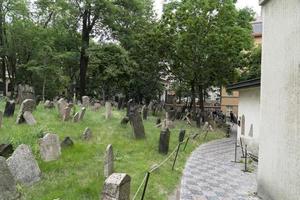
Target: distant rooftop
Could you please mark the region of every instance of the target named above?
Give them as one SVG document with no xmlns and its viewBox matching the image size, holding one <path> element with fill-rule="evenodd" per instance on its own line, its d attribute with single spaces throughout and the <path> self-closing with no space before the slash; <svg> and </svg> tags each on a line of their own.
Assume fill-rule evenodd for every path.
<svg viewBox="0 0 300 200">
<path fill-rule="evenodd" d="M 263 26 L 262 27 L 262 22 L 259 18 L 259 20 L 252 22 L 253 34 L 255 37 L 262 36 Z"/>
</svg>

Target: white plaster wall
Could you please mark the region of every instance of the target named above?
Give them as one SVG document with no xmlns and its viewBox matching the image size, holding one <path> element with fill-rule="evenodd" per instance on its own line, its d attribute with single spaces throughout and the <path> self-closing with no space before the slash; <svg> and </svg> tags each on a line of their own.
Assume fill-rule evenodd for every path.
<svg viewBox="0 0 300 200">
<path fill-rule="evenodd" d="M 258 194 L 265 199 L 282 200 L 300 200 L 300 98 L 300 0 L 268 0 L 263 7 L 263 19 L 264 21 L 263 42 L 262 79 L 261 96 L 261 116 L 259 161 L 258 174 Z"/>
<path fill-rule="evenodd" d="M 255 87 L 251 88 L 239 90 L 240 97 L 239 106 L 239 118 L 241 118 L 243 114 L 245 117 L 245 135 L 241 135 L 241 125 L 238 129 L 238 138 L 241 137 L 248 147 L 250 152 L 257 156 L 258 156 L 259 145 L 258 144 L 259 131 L 260 115 L 260 87 Z M 253 124 L 253 137 L 250 137 L 249 134 L 251 128 L 251 124 Z"/>
</svg>

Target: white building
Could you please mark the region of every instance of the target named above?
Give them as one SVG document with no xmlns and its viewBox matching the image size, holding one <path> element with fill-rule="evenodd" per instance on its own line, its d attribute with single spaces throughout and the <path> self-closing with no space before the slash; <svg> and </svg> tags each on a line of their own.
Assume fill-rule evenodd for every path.
<svg viewBox="0 0 300 200">
<path fill-rule="evenodd" d="M 261 0 L 263 19 L 262 66 L 261 91 L 261 115 L 260 134 L 259 138 L 260 142 L 258 176 L 258 195 L 262 197 L 266 200 L 300 200 L 300 0 Z"/>
<path fill-rule="evenodd" d="M 239 90 L 239 106 L 238 113 L 240 124 L 238 128 L 238 138 L 242 138 L 242 140 L 247 146 L 250 153 L 254 156 L 258 156 L 259 148 L 259 142 L 260 112 L 260 78 L 241 82 L 228 86 L 228 90 Z"/>
</svg>

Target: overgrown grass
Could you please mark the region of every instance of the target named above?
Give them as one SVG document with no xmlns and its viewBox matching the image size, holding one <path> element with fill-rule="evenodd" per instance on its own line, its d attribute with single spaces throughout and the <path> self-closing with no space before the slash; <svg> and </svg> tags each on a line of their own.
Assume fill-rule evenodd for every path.
<svg viewBox="0 0 300 200">
<path fill-rule="evenodd" d="M 43 175 L 42 180 L 31 187 L 19 186 L 20 191 L 25 199 L 44 200 L 49 200 L 58 199 L 62 200 L 89 199 L 99 199 L 104 181 L 103 172 L 103 160 L 105 149 L 108 144 L 112 144 L 114 149 L 115 161 L 115 172 L 120 172 L 129 174 L 132 178 L 131 185 L 131 196 L 133 196 L 148 169 L 166 158 L 158 153 L 158 144 L 160 129 L 155 127 L 156 117 L 150 117 L 144 124 L 146 132 L 146 139 L 142 140 L 135 140 L 132 136 L 132 130 L 129 124 L 125 126 L 120 125 L 120 121 L 126 112 L 113 111 L 113 118 L 106 120 L 104 116 L 104 108 L 97 112 L 93 112 L 88 109 L 83 121 L 79 123 L 64 122 L 59 118 L 57 109 L 49 110 L 45 110 L 41 105 L 33 113 L 38 123 L 36 126 L 20 125 L 16 125 L 15 123 L 18 107 L 13 118 L 4 118 L 2 127 L 0 130 L 0 143 L 7 143 L 12 142 L 15 148 L 20 144 L 25 144 L 30 145 L 37 159 Z M 211 140 L 224 137 L 223 132 L 217 131 L 213 133 L 209 133 L 205 141 L 203 134 L 195 140 L 191 140 L 185 151 L 180 151 L 177 164 L 174 171 L 171 170 L 173 158 L 158 170 L 151 175 L 145 199 L 165 200 L 169 194 L 173 192 L 180 179 L 186 160 L 193 149 L 202 143 Z M 47 131 L 58 134 L 61 140 L 70 135 L 76 145 L 68 149 L 63 149 L 61 158 L 59 160 L 45 163 L 40 159 L 37 141 L 40 134 Z M 171 130 L 170 147 L 170 152 L 177 146 L 179 130 L 182 128 L 187 130 L 187 135 L 199 132 L 199 129 L 189 127 L 183 122 L 176 121 L 176 128 Z M 93 138 L 89 141 L 83 141 L 79 138 L 86 127 L 89 127 L 93 133 Z M 0 102 L 0 109 L 4 111 L 4 102 Z"/>
</svg>

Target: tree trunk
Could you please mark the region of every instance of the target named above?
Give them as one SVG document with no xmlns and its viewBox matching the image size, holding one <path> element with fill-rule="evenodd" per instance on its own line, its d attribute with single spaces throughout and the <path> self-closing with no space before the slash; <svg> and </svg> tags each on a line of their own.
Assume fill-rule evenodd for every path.
<svg viewBox="0 0 300 200">
<path fill-rule="evenodd" d="M 3 2 L 1 2 L 0 7 L 0 48 L 3 49 L 4 49 L 4 23 L 5 17 L 3 16 L 3 12 L 2 8 L 3 6 Z M 1 56 L 1 70 L 2 74 L 3 90 L 3 96 L 6 96 L 6 73 L 5 56 L 3 51 L 0 56 Z"/>
<path fill-rule="evenodd" d="M 194 82 L 192 83 L 191 84 L 191 102 L 190 109 L 192 109 L 192 116 L 194 117 L 196 114 L 196 109 L 195 94 L 195 86 Z"/>
<path fill-rule="evenodd" d="M 204 110 L 204 97 L 203 86 L 201 85 L 199 85 L 199 106 L 201 110 L 202 113 Z"/>
<path fill-rule="evenodd" d="M 81 97 L 85 95 L 86 93 L 86 76 L 88 65 L 89 57 L 86 52 L 89 46 L 90 32 L 88 25 L 88 11 L 85 11 L 83 15 L 82 35 L 81 41 L 82 40 L 80 56 L 80 95 Z"/>
<path fill-rule="evenodd" d="M 44 103 L 45 101 L 45 89 L 46 81 L 46 77 L 44 77 L 43 85 L 42 92 L 42 97 Z"/>
</svg>

